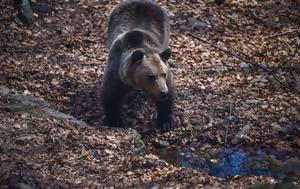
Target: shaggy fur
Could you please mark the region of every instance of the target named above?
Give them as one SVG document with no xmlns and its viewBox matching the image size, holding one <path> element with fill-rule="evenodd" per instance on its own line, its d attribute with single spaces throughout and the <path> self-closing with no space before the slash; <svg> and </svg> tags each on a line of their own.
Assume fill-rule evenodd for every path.
<svg viewBox="0 0 300 189">
<path fill-rule="evenodd" d="M 121 112 L 122 104 L 128 93 L 136 89 L 143 89 L 147 94 L 153 98 L 156 104 L 157 112 L 157 121 L 158 127 L 164 131 L 170 130 L 175 124 L 173 113 L 173 104 L 175 92 L 175 87 L 171 72 L 168 66 L 167 61 L 171 53 L 168 47 L 170 35 L 170 28 L 169 19 L 165 10 L 163 9 L 153 1 L 147 0 L 127 0 L 121 2 L 112 12 L 109 19 L 108 28 L 108 44 L 109 50 L 108 61 L 102 83 L 102 102 L 106 117 L 106 124 L 113 127 L 122 127 Z M 163 92 L 168 92 L 168 97 L 163 100 L 159 96 Z M 147 79 L 148 75 L 153 75 L 156 79 L 152 82 Z"/>
</svg>

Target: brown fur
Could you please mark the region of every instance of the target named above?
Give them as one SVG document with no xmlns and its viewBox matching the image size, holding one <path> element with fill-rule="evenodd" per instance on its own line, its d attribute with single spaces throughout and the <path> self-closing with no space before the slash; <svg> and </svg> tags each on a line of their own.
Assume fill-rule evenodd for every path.
<svg viewBox="0 0 300 189">
<path fill-rule="evenodd" d="M 173 113 L 173 107 L 175 92 L 175 85 L 167 61 L 170 56 L 170 50 L 168 49 L 169 35 L 169 20 L 165 11 L 155 3 L 149 0 L 128 0 L 121 3 L 117 8 L 112 11 L 109 21 L 108 33 L 109 35 L 109 52 L 108 61 L 102 83 L 102 102 L 106 117 L 106 124 L 115 127 L 122 127 L 121 112 L 121 108 L 124 100 L 130 92 L 136 89 L 143 89 L 147 94 L 153 98 L 156 104 L 157 112 L 157 123 L 160 129 L 165 131 L 169 130 L 175 125 Z M 168 98 L 162 98 L 162 93 L 168 93 Z M 149 80 L 149 75 L 155 78 L 155 80 Z"/>
</svg>

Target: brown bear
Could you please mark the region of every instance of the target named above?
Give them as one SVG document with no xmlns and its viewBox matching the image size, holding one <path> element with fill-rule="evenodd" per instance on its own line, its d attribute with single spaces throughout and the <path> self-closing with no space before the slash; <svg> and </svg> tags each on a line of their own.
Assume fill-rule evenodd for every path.
<svg viewBox="0 0 300 189">
<path fill-rule="evenodd" d="M 102 102 L 106 117 L 105 121 L 108 126 L 115 127 L 122 127 L 121 109 L 124 99 L 131 92 L 137 89 L 142 89 L 155 101 L 157 110 L 157 127 L 163 131 L 168 131 L 175 126 L 175 119 L 173 113 L 173 107 L 175 92 L 175 84 L 167 62 L 171 55 L 171 51 L 169 47 L 170 29 L 169 19 L 166 11 L 153 1 L 147 0 L 126 0 L 121 2 L 111 13 L 108 24 L 108 45 L 109 49 L 108 60 L 102 82 Z"/>
</svg>

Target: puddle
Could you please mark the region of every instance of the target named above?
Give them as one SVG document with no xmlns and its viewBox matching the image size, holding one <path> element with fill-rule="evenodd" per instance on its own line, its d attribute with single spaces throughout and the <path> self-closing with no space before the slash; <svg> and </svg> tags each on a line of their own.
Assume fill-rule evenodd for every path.
<svg viewBox="0 0 300 189">
<path fill-rule="evenodd" d="M 208 173 L 209 175 L 219 177 L 224 179 L 228 177 L 237 176 L 271 176 L 277 179 L 282 180 L 288 177 L 294 176 L 298 178 L 300 177 L 300 154 L 289 152 L 284 152 L 268 149 L 249 150 L 241 149 L 237 150 L 227 149 L 220 149 L 219 151 L 193 152 L 189 150 L 174 150 L 160 149 L 157 154 L 159 157 L 176 166 L 199 169 Z"/>
</svg>

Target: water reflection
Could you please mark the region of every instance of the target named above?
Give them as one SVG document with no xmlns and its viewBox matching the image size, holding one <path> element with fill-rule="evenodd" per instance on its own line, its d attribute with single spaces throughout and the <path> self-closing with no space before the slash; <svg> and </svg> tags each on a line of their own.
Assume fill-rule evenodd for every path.
<svg viewBox="0 0 300 189">
<path fill-rule="evenodd" d="M 173 150 L 159 149 L 158 156 L 166 161 L 175 165 L 183 167 L 200 169 L 207 172 L 211 175 L 223 178 L 240 175 L 241 176 L 255 175 L 256 176 L 272 176 L 281 180 L 292 173 L 298 177 L 300 176 L 299 170 L 300 170 L 300 155 L 296 153 L 288 152 L 280 152 L 275 150 L 269 149 L 248 150 L 242 149 L 236 150 L 223 148 L 216 153 L 206 152 L 205 156 L 203 152 L 193 152 L 189 150 Z M 293 161 L 293 166 L 288 164 Z"/>
</svg>

